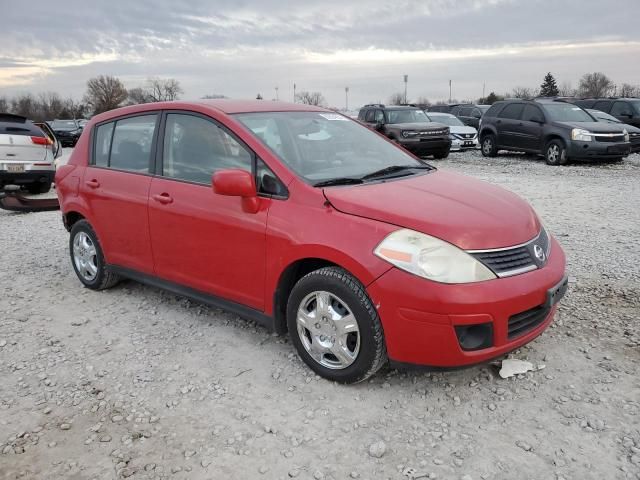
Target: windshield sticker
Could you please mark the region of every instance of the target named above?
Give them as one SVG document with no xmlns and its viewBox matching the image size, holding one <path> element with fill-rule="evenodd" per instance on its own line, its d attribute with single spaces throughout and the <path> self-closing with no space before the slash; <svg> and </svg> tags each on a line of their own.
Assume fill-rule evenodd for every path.
<svg viewBox="0 0 640 480">
<path fill-rule="evenodd" d="M 338 114 L 326 113 L 322 114 L 320 114 L 320 116 L 328 120 L 337 121 L 348 121 L 348 118 Z"/>
</svg>

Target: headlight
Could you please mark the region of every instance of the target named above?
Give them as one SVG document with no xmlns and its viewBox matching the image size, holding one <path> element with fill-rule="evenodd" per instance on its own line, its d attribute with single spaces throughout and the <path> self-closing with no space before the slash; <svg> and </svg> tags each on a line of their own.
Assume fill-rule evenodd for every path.
<svg viewBox="0 0 640 480">
<path fill-rule="evenodd" d="M 402 136 L 405 138 L 412 137 L 418 135 L 418 132 L 414 131 L 410 131 L 408 130 L 406 131 L 402 131 Z"/>
<path fill-rule="evenodd" d="M 624 139 L 625 142 L 629 142 L 630 140 L 629 134 L 627 130 L 625 129 L 623 129 Z"/>
<path fill-rule="evenodd" d="M 434 237 L 408 229 L 402 229 L 389 234 L 374 250 L 375 255 L 401 269 L 421 277 L 434 281 L 444 283 L 467 283 L 478 282 L 497 278 L 495 274 L 477 260 L 467 253 L 451 244 Z"/>
<path fill-rule="evenodd" d="M 573 128 L 571 134 L 572 140 L 585 141 L 592 141 L 592 137 L 591 132 L 587 131 L 588 130 Z"/>
</svg>

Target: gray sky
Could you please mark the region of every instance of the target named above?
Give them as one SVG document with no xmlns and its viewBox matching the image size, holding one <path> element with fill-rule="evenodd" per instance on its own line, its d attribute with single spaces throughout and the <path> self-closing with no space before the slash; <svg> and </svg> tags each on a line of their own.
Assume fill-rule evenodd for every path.
<svg viewBox="0 0 640 480">
<path fill-rule="evenodd" d="M 278 85 L 280 99 L 291 100 L 295 81 L 298 90 L 321 91 L 332 106 L 345 107 L 345 86 L 349 86 L 349 104 L 352 109 L 370 101 L 386 101 L 392 93 L 404 90 L 402 74 L 409 74 L 408 99 L 424 96 L 433 101 L 449 98 L 448 81 L 453 80 L 453 97 L 472 100 L 482 95 L 484 81 L 487 91 L 505 92 L 516 86 L 538 87 L 546 71 L 551 71 L 560 83 L 567 81 L 576 86 L 582 73 L 602 70 L 617 83 L 640 84 L 640 0 L 405 0 L 385 1 L 333 0 L 286 2 L 271 0 L 78 1 L 74 0 L 58 2 L 32 0 L 0 6 L 0 96 L 23 92 L 54 91 L 79 98 L 83 95 L 87 79 L 100 73 L 119 76 L 128 88 L 142 86 L 148 76 L 177 78 L 185 89 L 184 99 L 215 93 L 237 98 L 253 98 L 258 92 L 268 99 L 275 97 Z"/>
</svg>

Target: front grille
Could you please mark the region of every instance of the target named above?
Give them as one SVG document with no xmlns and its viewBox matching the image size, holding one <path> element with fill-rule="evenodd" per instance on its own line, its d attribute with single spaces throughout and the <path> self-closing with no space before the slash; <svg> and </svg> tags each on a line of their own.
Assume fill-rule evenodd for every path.
<svg viewBox="0 0 640 480">
<path fill-rule="evenodd" d="M 605 143 L 613 143 L 624 142 L 624 135 L 607 136 L 597 135 L 598 134 L 594 135 L 597 141 Z"/>
<path fill-rule="evenodd" d="M 508 321 L 508 339 L 511 340 L 520 336 L 532 330 L 542 323 L 548 315 L 551 309 L 550 307 L 542 305 L 511 316 Z"/>
<path fill-rule="evenodd" d="M 499 277 L 504 277 L 527 272 L 543 266 L 546 262 L 549 253 L 550 241 L 546 232 L 543 228 L 538 236 L 526 244 L 513 247 L 500 249 L 479 251 L 469 251 L 469 253 L 491 270 Z M 542 259 L 536 257 L 535 252 L 536 245 L 545 253 Z"/>
</svg>

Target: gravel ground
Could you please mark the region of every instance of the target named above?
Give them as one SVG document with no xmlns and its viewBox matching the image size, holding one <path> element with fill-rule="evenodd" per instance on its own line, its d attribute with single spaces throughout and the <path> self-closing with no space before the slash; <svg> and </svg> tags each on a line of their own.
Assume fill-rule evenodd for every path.
<svg viewBox="0 0 640 480">
<path fill-rule="evenodd" d="M 571 279 L 569 294 L 561 303 L 555 324 L 534 342 L 511 355 L 546 368 L 503 380 L 491 364 L 448 373 L 382 371 L 370 381 L 356 386 L 338 386 L 314 376 L 300 361 L 288 341 L 236 316 L 131 282 L 100 293 L 81 288 L 68 259 L 67 236 L 57 212 L 30 214 L 0 213 L 0 478 L 56 478 L 289 479 L 403 479 L 407 468 L 438 479 L 640 479 L 640 385 L 638 315 L 640 311 L 640 155 L 634 155 L 620 164 L 549 167 L 533 157 L 513 156 L 485 159 L 476 151 L 435 162 L 439 167 L 463 172 L 513 190 L 530 201 L 567 251 Z"/>
</svg>

